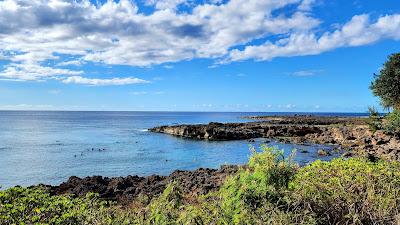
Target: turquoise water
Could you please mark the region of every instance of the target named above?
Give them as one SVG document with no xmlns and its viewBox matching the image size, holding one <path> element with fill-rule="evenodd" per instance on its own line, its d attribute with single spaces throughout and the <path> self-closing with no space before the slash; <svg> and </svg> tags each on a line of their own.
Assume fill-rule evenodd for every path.
<svg viewBox="0 0 400 225">
<path fill-rule="evenodd" d="M 183 139 L 167 135 L 148 132 L 147 129 L 155 126 L 188 123 L 229 122 L 247 121 L 239 117 L 253 115 L 267 115 L 267 113 L 235 113 L 135 112 L 59 112 L 15 111 L 0 111 L 0 187 L 5 188 L 17 185 L 26 186 L 42 183 L 55 185 L 67 180 L 71 175 L 83 177 L 95 175 L 108 176 L 145 175 L 157 174 L 166 175 L 177 169 L 188 170 L 204 167 L 217 168 L 223 164 L 242 164 L 246 162 L 250 154 L 248 141 L 226 141 L 218 142 Z M 291 148 L 308 149 L 309 153 L 297 153 L 296 161 L 303 164 L 317 159 L 316 151 L 327 146 L 299 146 L 273 142 L 269 144 L 285 149 L 288 154 Z M 262 144 L 265 140 L 259 139 L 251 145 L 258 146 Z M 348 114 L 356 117 L 362 114 Z"/>
</svg>

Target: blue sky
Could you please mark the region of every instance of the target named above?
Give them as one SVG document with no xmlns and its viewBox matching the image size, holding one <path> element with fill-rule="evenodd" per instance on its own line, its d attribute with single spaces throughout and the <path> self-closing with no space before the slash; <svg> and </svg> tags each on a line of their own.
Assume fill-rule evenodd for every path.
<svg viewBox="0 0 400 225">
<path fill-rule="evenodd" d="M 28 1 L 6 0 L 0 2 L 0 109 L 43 110 L 148 110 L 171 111 L 283 111 L 306 112 L 365 112 L 368 106 L 379 105 L 378 100 L 372 96 L 368 87 L 373 77 L 373 73 L 377 73 L 389 54 L 400 51 L 400 3 L 392 0 L 353 0 L 324 1 L 320 0 L 204 0 L 198 1 L 188 0 L 84 1 Z"/>
</svg>

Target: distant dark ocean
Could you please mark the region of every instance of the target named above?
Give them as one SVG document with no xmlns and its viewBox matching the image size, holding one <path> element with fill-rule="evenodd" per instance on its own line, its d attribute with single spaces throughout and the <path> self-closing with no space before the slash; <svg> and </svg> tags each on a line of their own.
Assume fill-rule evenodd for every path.
<svg viewBox="0 0 400 225">
<path fill-rule="evenodd" d="M 290 115 L 302 113 L 240 113 L 188 112 L 76 112 L 42 111 L 0 111 L 0 185 L 3 189 L 9 187 L 17 185 L 27 186 L 41 183 L 50 184 L 58 184 L 67 180 L 69 176 L 90 176 L 94 175 L 109 176 L 145 175 L 158 174 L 165 175 L 177 169 L 188 170 L 204 167 L 216 168 L 224 164 L 244 164 L 250 155 L 248 141 L 201 141 L 178 138 L 167 135 L 151 133 L 146 130 L 155 126 L 164 125 L 220 122 L 238 122 L 249 121 L 242 116 L 269 115 Z M 306 163 L 316 159 L 316 151 L 326 146 L 299 146 L 272 142 L 272 144 L 289 152 L 292 148 L 301 148 L 309 150 L 311 154 L 304 154 L 298 153 L 296 159 L 300 163 Z M 313 113 L 315 115 L 328 116 L 367 116 L 367 114 L 347 113 Z M 251 145 L 259 146 L 264 140 L 260 139 Z"/>
</svg>

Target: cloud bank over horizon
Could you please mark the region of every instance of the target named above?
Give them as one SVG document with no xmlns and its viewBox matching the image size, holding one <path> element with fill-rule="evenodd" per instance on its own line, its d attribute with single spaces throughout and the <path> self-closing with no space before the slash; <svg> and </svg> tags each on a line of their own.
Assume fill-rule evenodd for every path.
<svg viewBox="0 0 400 225">
<path fill-rule="evenodd" d="M 57 0 L 5 0 L 0 2 L 0 60 L 5 62 L 0 72 L 0 78 L 4 80 L 31 81 L 57 80 L 66 84 L 79 84 L 93 86 L 120 85 L 150 83 L 134 74 L 122 74 L 116 77 L 88 77 L 80 67 L 88 62 L 100 65 L 124 65 L 134 67 L 147 67 L 196 59 L 211 59 L 214 65 L 222 65 L 245 60 L 268 61 L 278 57 L 286 57 L 314 55 L 340 48 L 362 46 L 384 40 L 400 40 L 400 14 L 387 14 L 374 18 L 367 14 L 355 15 L 348 21 L 342 24 L 332 24 L 330 29 L 320 25 L 324 23 L 313 11 L 316 0 L 232 0 L 228 1 L 216 0 L 207 0 L 200 4 L 190 0 L 145 0 L 143 5 L 137 1 L 121 0 L 117 2 L 109 0 L 102 3 L 96 3 L 86 0 L 77 1 Z M 144 12 L 143 7 L 152 8 L 149 12 Z"/>
</svg>

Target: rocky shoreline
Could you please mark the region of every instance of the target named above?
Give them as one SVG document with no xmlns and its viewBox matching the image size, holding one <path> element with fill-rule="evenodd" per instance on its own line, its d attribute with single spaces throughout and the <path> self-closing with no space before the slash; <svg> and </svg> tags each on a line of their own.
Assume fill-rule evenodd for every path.
<svg viewBox="0 0 400 225">
<path fill-rule="evenodd" d="M 296 117 L 252 117 L 257 122 L 239 123 L 214 123 L 195 125 L 186 125 L 164 126 L 152 128 L 151 132 L 163 133 L 179 137 L 214 141 L 241 140 L 259 138 L 265 138 L 298 144 L 331 144 L 340 146 L 346 151 L 346 155 L 358 154 L 391 160 L 400 160 L 400 139 L 387 135 L 381 131 L 371 132 L 368 127 L 365 118 L 322 117 L 294 116 Z M 185 195 L 195 197 L 218 189 L 226 178 L 235 174 L 242 166 L 233 165 L 229 166 L 223 166 L 219 169 L 202 168 L 192 171 L 175 171 L 168 176 L 153 175 L 146 177 L 132 176 L 112 178 L 97 176 L 83 178 L 71 177 L 65 182 L 57 186 L 42 185 L 53 195 L 69 194 L 76 197 L 81 197 L 91 192 L 98 193 L 100 198 L 115 201 L 119 204 L 128 205 L 139 197 L 144 197 L 148 200 L 162 193 L 166 186 L 173 182 L 177 182 Z"/>
<path fill-rule="evenodd" d="M 173 182 L 177 182 L 183 193 L 189 197 L 193 197 L 204 194 L 218 189 L 227 177 L 235 174 L 239 170 L 240 166 L 236 165 L 229 165 L 216 169 L 202 168 L 191 171 L 176 170 L 168 176 L 155 175 L 144 177 L 137 176 L 117 177 L 112 178 L 97 176 L 83 178 L 79 178 L 74 176 L 70 177 L 67 181 L 57 186 L 43 185 L 39 185 L 47 189 L 50 194 L 55 195 L 69 194 L 75 197 L 81 197 L 91 192 L 98 193 L 100 198 L 107 200 L 111 200 L 123 205 L 128 205 L 140 196 L 149 199 L 162 193 L 167 185 Z"/>
<path fill-rule="evenodd" d="M 156 127 L 149 130 L 153 132 L 163 133 L 186 138 L 198 139 L 214 141 L 233 140 L 241 140 L 259 138 L 269 138 L 297 144 L 330 144 L 339 145 L 349 153 L 346 154 L 355 154 L 366 155 L 389 160 L 400 160 L 400 139 L 387 135 L 382 131 L 371 132 L 367 124 L 367 118 L 347 117 L 325 117 L 303 116 L 275 117 L 269 116 L 267 117 L 250 117 L 259 121 L 255 122 L 239 123 L 213 123 L 197 125 L 186 125 L 164 126 Z"/>
</svg>

